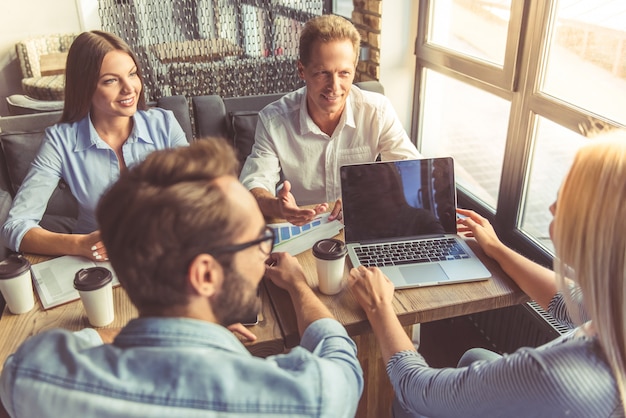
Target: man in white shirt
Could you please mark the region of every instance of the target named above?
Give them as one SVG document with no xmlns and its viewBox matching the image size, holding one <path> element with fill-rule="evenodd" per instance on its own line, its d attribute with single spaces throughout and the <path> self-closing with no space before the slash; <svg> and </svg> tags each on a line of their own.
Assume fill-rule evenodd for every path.
<svg viewBox="0 0 626 418">
<path fill-rule="evenodd" d="M 319 214 L 328 210 L 330 202 L 336 201 L 330 219 L 339 218 L 341 210 L 339 169 L 341 165 L 375 161 L 379 154 L 383 160 L 419 158 L 419 153 L 408 137 L 388 99 L 382 95 L 361 90 L 353 85 L 360 44 L 360 35 L 354 26 L 344 18 L 334 15 L 322 15 L 307 21 L 300 37 L 298 71 L 306 86 L 287 95 L 260 111 L 255 137 L 255 144 L 242 169 L 240 181 L 254 194 L 264 216 L 283 218 L 296 225 L 303 225 Z M 309 209 L 301 208 L 297 205 L 315 205 Z M 285 181 L 276 191 L 281 176 Z"/>
</svg>

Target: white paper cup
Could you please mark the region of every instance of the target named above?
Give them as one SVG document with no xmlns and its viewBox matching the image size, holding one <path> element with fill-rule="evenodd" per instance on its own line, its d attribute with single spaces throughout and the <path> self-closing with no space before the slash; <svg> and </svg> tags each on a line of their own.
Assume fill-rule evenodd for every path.
<svg viewBox="0 0 626 418">
<path fill-rule="evenodd" d="M 323 239 L 314 244 L 312 251 L 316 261 L 316 266 L 319 283 L 319 288 L 322 293 L 329 295 L 333 295 L 339 293 L 342 289 L 345 266 L 345 261 L 347 249 L 342 241 L 335 239 Z"/>
<path fill-rule="evenodd" d="M 111 271 L 103 267 L 90 267 L 92 268 L 82 269 L 77 272 L 74 279 L 74 286 L 78 291 L 90 324 L 95 327 L 102 327 L 110 324 L 114 318 L 114 307 L 112 289 L 112 276 Z"/>
<path fill-rule="evenodd" d="M 29 261 L 21 255 L 14 254 L 8 257 L 0 263 L 0 291 L 11 313 L 16 314 L 20 314 L 28 312 L 34 307 L 34 298 Z"/>
</svg>

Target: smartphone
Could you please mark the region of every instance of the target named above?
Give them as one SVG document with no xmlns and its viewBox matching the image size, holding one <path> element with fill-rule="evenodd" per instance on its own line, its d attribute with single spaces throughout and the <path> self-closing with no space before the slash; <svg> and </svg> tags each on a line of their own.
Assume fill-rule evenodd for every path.
<svg viewBox="0 0 626 418">
<path fill-rule="evenodd" d="M 247 318 L 242 321 L 242 324 L 245 326 L 250 326 L 258 324 L 259 316 L 257 313 L 254 317 Z"/>
<path fill-rule="evenodd" d="M 256 315 L 246 318 L 241 323 L 245 326 L 250 326 L 258 324 L 259 318 L 259 313 L 254 314 Z M 261 290 L 257 289 L 257 297 L 259 300 L 259 306 L 261 305 L 260 300 L 260 291 Z"/>
</svg>

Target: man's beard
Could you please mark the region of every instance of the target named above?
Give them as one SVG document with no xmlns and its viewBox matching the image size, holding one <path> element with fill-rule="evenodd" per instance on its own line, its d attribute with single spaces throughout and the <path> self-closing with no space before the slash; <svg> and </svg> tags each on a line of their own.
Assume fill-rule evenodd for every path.
<svg viewBox="0 0 626 418">
<path fill-rule="evenodd" d="M 221 290 L 215 297 L 212 302 L 213 311 L 220 324 L 226 326 L 245 321 L 255 317 L 260 312 L 261 302 L 258 296 L 258 289 L 252 286 L 250 282 L 243 277 L 240 273 L 230 266 L 224 269 L 224 282 Z"/>
</svg>

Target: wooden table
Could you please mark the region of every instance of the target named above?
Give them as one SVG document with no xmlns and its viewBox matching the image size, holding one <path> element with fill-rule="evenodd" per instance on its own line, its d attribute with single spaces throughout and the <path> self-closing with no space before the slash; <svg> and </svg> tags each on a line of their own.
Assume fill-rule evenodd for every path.
<svg viewBox="0 0 626 418">
<path fill-rule="evenodd" d="M 17 349 L 20 344 L 29 337 L 51 328 L 62 328 L 70 330 L 79 330 L 86 327 L 90 327 L 81 300 L 75 301 L 46 310 L 43 309 L 37 296 L 35 306 L 29 313 L 17 315 L 11 314 L 7 306 L 0 319 L 0 371 L 6 358 Z M 249 350 L 253 355 L 262 357 L 283 352 L 285 348 L 282 334 L 265 286 L 262 282 L 260 290 L 260 296 L 262 300 L 262 308 L 258 324 L 249 328 L 259 338 L 253 343 L 245 343 Z M 119 286 L 113 289 L 115 316 L 114 322 L 105 328 L 123 327 L 130 319 L 137 317 L 137 310 L 132 304 L 123 288 Z M 49 259 L 49 257 L 35 256 L 30 255 L 26 257 L 33 263 Z"/>
<path fill-rule="evenodd" d="M 492 278 L 485 281 L 397 290 L 393 302 L 395 310 L 406 331 L 410 335 L 413 324 L 439 320 L 519 304 L 529 299 L 502 270 L 495 261 L 486 256 L 474 240 L 468 240 L 468 244 L 492 273 Z M 329 296 L 319 292 L 315 261 L 310 249 L 309 250 L 296 256 L 304 268 L 308 283 L 334 315 L 345 327 L 357 344 L 359 358 L 365 374 L 365 386 L 356 417 L 367 417 L 376 418 L 389 416 L 393 394 L 381 357 L 379 349 L 364 312 L 360 307 L 349 289 L 344 288 L 338 295 Z M 290 348 L 300 343 L 294 308 L 287 292 L 270 283 L 266 283 L 268 292 L 284 334 L 286 347 Z M 344 276 L 347 276 L 350 265 L 348 260 Z M 336 238 L 343 240 L 343 230 Z"/>
</svg>

